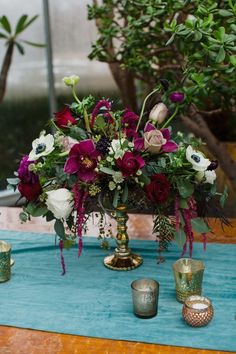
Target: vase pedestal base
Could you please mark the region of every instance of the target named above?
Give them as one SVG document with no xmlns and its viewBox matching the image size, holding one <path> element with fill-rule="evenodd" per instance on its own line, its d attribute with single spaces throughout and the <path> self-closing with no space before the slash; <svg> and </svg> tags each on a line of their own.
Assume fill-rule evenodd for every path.
<svg viewBox="0 0 236 354">
<path fill-rule="evenodd" d="M 140 266 L 143 262 L 143 260 L 141 256 L 135 254 L 131 254 L 123 257 L 115 254 L 105 257 L 104 261 L 104 265 L 108 268 L 114 270 L 126 271 L 134 269 Z"/>
</svg>

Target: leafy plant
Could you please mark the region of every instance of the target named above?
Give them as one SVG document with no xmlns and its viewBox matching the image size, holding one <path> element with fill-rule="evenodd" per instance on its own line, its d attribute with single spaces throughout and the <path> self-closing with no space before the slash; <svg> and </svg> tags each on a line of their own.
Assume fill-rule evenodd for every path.
<svg viewBox="0 0 236 354">
<path fill-rule="evenodd" d="M 20 54 L 24 55 L 25 52 L 24 45 L 25 44 L 38 47 L 43 47 L 43 44 L 36 43 L 20 38 L 21 34 L 37 19 L 37 15 L 31 18 L 27 15 L 22 15 L 17 22 L 14 30 L 13 31 L 12 26 L 8 18 L 4 14 L 0 19 L 0 39 L 5 40 L 5 44 L 7 48 L 6 52 L 4 57 L 0 74 L 0 103 L 3 99 L 5 94 L 7 82 L 7 78 L 9 70 L 11 65 L 14 49 L 16 47 Z"/>
<path fill-rule="evenodd" d="M 157 0 L 139 0 L 135 1 L 103 0 L 100 4 L 95 0 L 92 6 L 88 5 L 88 16 L 90 20 L 95 20 L 99 34 L 97 41 L 92 44 L 92 50 L 89 57 L 100 61 L 107 62 L 120 91 L 124 104 L 136 110 L 139 94 L 144 95 L 158 83 L 162 81 L 169 95 L 168 82 L 171 88 L 181 89 L 185 96 L 185 102 L 182 106 L 181 119 L 188 129 L 207 143 L 209 149 L 219 161 L 222 168 L 236 190 L 236 163 L 231 160 L 224 146 L 217 140 L 227 136 L 235 139 L 235 127 L 236 98 L 236 2 L 232 0 L 217 1 L 213 0 L 176 1 L 172 0 L 165 1 Z M 157 94 L 156 101 L 161 100 Z M 151 104 L 156 103 L 150 100 Z"/>
</svg>

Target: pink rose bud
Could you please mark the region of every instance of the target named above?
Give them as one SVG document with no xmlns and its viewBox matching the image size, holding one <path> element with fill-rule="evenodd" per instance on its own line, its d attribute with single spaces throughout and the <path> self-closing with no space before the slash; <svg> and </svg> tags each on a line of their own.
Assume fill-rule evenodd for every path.
<svg viewBox="0 0 236 354">
<path fill-rule="evenodd" d="M 172 92 L 169 97 L 170 100 L 174 103 L 179 103 L 183 102 L 184 98 L 184 93 L 176 91 L 177 92 Z"/>
<path fill-rule="evenodd" d="M 152 120 L 154 122 L 158 122 L 160 124 L 165 120 L 168 115 L 168 109 L 164 103 L 160 102 L 161 103 L 156 104 L 152 109 L 149 115 L 149 120 Z"/>
</svg>

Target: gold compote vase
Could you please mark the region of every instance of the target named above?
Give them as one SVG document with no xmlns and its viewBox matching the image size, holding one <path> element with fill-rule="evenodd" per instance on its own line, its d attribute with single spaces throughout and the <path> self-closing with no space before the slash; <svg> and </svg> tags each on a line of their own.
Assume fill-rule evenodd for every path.
<svg viewBox="0 0 236 354">
<path fill-rule="evenodd" d="M 136 254 L 133 254 L 131 250 L 128 246 L 129 242 L 129 238 L 127 232 L 127 220 L 128 222 L 127 205 L 119 205 L 110 215 L 114 217 L 117 223 L 116 247 L 116 248 L 113 254 L 105 257 L 104 261 L 104 265 L 108 268 L 113 270 L 126 271 L 134 269 L 140 266 L 143 262 L 142 257 Z"/>
</svg>

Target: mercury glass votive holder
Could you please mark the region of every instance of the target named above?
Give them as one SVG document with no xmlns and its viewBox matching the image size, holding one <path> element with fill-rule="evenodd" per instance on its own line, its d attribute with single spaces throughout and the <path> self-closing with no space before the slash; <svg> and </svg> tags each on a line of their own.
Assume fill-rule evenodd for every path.
<svg viewBox="0 0 236 354">
<path fill-rule="evenodd" d="M 198 260 L 190 259 L 186 258 L 182 258 L 178 260 L 173 264 L 173 269 L 175 281 L 176 289 L 176 297 L 179 302 L 185 302 L 186 298 L 192 295 L 201 295 L 202 289 L 202 285 L 203 275 L 205 267 L 203 262 Z"/>
<path fill-rule="evenodd" d="M 135 315 L 141 318 L 149 318 L 153 317 L 157 315 L 158 305 L 159 287 L 159 283 L 152 279 L 139 279 L 132 282 L 131 286 L 132 290 L 133 308 Z"/>
<path fill-rule="evenodd" d="M 207 325 L 211 320 L 213 318 L 214 312 L 212 305 L 211 300 L 206 297 L 195 295 L 194 295 L 187 298 L 183 306 L 182 313 L 183 317 L 187 324 L 194 327 L 199 327 Z"/>
<path fill-rule="evenodd" d="M 0 282 L 4 282 L 10 280 L 11 276 L 11 267 L 14 263 L 14 261 L 15 260 L 11 259 L 11 245 L 5 242 L 0 240 Z"/>
</svg>

